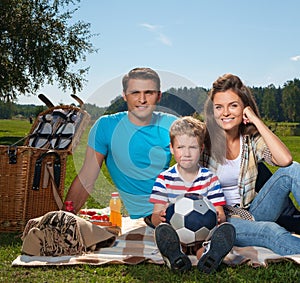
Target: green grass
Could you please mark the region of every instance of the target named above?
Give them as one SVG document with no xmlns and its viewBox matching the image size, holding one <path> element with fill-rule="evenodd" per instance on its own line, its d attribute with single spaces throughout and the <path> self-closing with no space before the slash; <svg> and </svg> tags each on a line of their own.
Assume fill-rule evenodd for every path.
<svg viewBox="0 0 300 283">
<path fill-rule="evenodd" d="M 282 137 L 281 139 L 288 147 L 291 152 L 293 159 L 299 162 L 300 160 L 300 152 L 299 148 L 300 142 L 300 136 L 284 136 L 286 137 Z"/>
<path fill-rule="evenodd" d="M 32 125 L 27 121 L 29 120 L 1 120 L 0 118 L 0 144 L 5 145 L 10 145 L 22 140 L 30 131 Z"/>
<path fill-rule="evenodd" d="M 10 266 L 12 262 L 20 253 L 22 243 L 19 233 L 0 233 L 0 282 L 113 282 L 123 282 L 127 283 L 136 282 L 173 282 L 232 282 L 299 282 L 300 274 L 300 266 L 292 262 L 269 263 L 268 268 L 260 267 L 256 268 L 245 265 L 234 267 L 230 267 L 223 264 L 218 272 L 212 275 L 201 274 L 195 267 L 190 273 L 182 275 L 175 274 L 166 267 L 147 263 L 132 266 L 128 265 L 114 265 L 94 266 L 86 265 L 51 267 L 35 267 L 37 268 L 14 267 Z M 25 136 L 29 131 L 31 127 L 28 121 L 6 120 L 0 120 L 0 144 L 10 144 L 15 142 Z M 97 182 L 94 195 L 88 199 L 86 207 L 103 207 L 108 205 L 110 193 L 114 188 L 111 184 L 106 168 L 105 167 Z M 76 173 L 79 169 L 84 155 L 87 135 L 87 129 L 80 143 L 73 156 L 69 156 L 65 183 L 67 191 Z M 291 137 L 287 136 L 282 138 L 292 152 L 295 160 L 300 161 L 299 143 L 300 137 Z"/>
</svg>

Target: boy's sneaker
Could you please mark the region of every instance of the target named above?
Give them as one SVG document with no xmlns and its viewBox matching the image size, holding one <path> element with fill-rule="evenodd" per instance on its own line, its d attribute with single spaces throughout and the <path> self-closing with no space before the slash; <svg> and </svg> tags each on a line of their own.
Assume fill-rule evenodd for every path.
<svg viewBox="0 0 300 283">
<path fill-rule="evenodd" d="M 176 271 L 184 272 L 185 271 L 190 270 L 192 265 L 190 260 L 187 255 L 182 252 L 179 238 L 175 230 L 170 225 L 165 223 L 162 223 L 156 227 L 154 234 L 156 243 L 159 250 L 166 264 L 171 270 Z"/>
<path fill-rule="evenodd" d="M 198 262 L 197 267 L 199 270 L 208 274 L 216 270 L 221 263 L 224 257 L 229 253 L 233 246 L 235 241 L 236 235 L 235 229 L 233 225 L 229 223 L 223 223 L 219 225 L 213 233 L 211 238 L 206 247 L 206 249 L 201 257 Z"/>
</svg>

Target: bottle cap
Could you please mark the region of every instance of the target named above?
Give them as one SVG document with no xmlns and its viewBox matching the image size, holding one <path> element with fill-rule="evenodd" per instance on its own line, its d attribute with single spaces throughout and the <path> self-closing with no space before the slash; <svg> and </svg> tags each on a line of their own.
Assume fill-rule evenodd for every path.
<svg viewBox="0 0 300 283">
<path fill-rule="evenodd" d="M 119 197 L 119 193 L 117 192 L 112 192 L 111 195 L 111 197 Z"/>
</svg>

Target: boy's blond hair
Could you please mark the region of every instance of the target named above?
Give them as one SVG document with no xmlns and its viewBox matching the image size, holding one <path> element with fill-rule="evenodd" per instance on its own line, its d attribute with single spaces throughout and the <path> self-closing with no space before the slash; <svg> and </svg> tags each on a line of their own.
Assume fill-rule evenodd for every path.
<svg viewBox="0 0 300 283">
<path fill-rule="evenodd" d="M 173 122 L 173 123 L 170 128 L 170 137 L 171 143 L 173 146 L 175 137 L 181 135 L 187 135 L 193 137 L 197 137 L 199 147 L 202 147 L 204 143 L 205 135 L 206 131 L 206 127 L 205 123 L 193 117 L 189 116 L 185 116 L 180 118 Z"/>
</svg>

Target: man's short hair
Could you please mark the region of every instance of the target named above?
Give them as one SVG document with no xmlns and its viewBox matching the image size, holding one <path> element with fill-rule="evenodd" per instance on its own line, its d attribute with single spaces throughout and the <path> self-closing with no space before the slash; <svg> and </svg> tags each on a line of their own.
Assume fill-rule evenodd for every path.
<svg viewBox="0 0 300 283">
<path fill-rule="evenodd" d="M 122 82 L 123 88 L 123 92 L 127 92 L 126 91 L 128 87 L 128 82 L 131 78 L 132 79 L 151 80 L 155 82 L 157 86 L 157 91 L 160 91 L 160 87 L 161 87 L 159 75 L 153 69 L 149 68 L 134 68 L 127 74 L 123 76 Z"/>
</svg>

